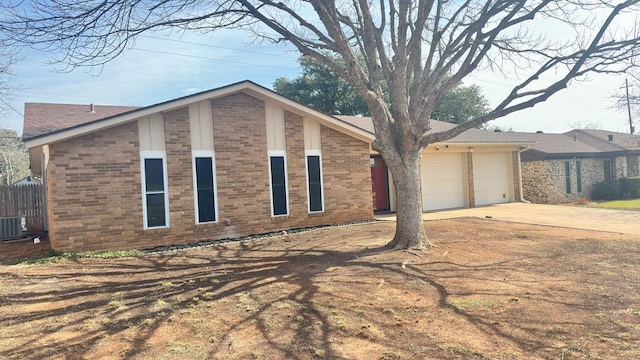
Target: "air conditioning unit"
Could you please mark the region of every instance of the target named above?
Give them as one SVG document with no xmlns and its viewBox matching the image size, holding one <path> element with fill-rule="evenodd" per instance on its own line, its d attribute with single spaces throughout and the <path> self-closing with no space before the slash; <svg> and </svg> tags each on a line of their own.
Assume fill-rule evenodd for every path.
<svg viewBox="0 0 640 360">
<path fill-rule="evenodd" d="M 24 229 L 24 218 L 21 216 L 13 216 L 11 217 L 0 217 L 0 241 L 5 240 L 18 239 L 23 237 Z"/>
</svg>

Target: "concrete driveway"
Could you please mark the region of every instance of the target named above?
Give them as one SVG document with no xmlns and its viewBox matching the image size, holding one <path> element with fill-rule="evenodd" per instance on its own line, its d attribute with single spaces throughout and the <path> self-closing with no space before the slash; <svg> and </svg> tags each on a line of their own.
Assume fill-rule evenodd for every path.
<svg viewBox="0 0 640 360">
<path fill-rule="evenodd" d="M 632 211 L 614 210 L 571 206 L 547 205 L 520 203 L 507 203 L 474 208 L 450 210 L 424 213 L 423 220 L 434 220 L 465 217 L 491 218 L 497 220 L 542 225 L 622 233 L 640 235 L 640 211 Z M 385 215 L 377 215 L 376 219 L 395 221 L 395 213 Z"/>
</svg>

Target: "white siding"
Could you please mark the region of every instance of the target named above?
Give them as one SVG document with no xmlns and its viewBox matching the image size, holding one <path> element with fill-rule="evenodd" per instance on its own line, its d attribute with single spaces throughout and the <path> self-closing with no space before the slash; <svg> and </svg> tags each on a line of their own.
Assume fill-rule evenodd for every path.
<svg viewBox="0 0 640 360">
<path fill-rule="evenodd" d="M 319 122 L 305 118 L 303 120 L 304 136 L 305 150 L 321 150 L 321 130 Z"/>
<path fill-rule="evenodd" d="M 267 102 L 265 104 L 267 136 L 267 142 L 268 150 L 286 151 L 286 148 L 284 117 L 284 109 L 276 105 Z"/>
<path fill-rule="evenodd" d="M 210 99 L 189 105 L 189 115 L 191 139 L 192 150 L 196 151 L 201 150 L 205 150 L 214 151 L 213 131 L 213 124 L 211 103 Z"/>
<path fill-rule="evenodd" d="M 138 129 L 139 135 L 140 151 L 165 151 L 164 119 L 162 114 L 158 113 L 147 117 L 140 118 L 138 121 Z"/>
</svg>

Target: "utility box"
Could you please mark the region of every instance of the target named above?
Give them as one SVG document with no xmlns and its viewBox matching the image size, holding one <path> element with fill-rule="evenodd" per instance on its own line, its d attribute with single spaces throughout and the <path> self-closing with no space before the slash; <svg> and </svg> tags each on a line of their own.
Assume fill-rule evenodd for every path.
<svg viewBox="0 0 640 360">
<path fill-rule="evenodd" d="M 0 217 L 0 241 L 23 238 L 24 233 L 24 221 L 22 216 L 11 216 L 9 217 Z"/>
</svg>

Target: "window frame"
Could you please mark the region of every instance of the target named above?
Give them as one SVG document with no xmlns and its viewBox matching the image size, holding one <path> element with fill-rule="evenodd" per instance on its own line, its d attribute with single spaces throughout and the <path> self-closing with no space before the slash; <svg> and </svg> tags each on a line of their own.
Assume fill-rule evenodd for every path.
<svg viewBox="0 0 640 360">
<path fill-rule="evenodd" d="M 575 161 L 576 175 L 576 189 L 577 193 L 582 193 L 582 168 L 580 159 Z"/>
<path fill-rule="evenodd" d="M 192 150 L 192 175 L 193 181 L 194 203 L 195 224 L 207 224 L 216 223 L 219 221 L 218 204 L 217 179 L 215 157 L 215 152 L 212 150 Z M 212 176 L 213 198 L 213 202 L 214 220 L 201 222 L 200 220 L 199 207 L 199 202 L 197 178 L 196 158 L 210 158 L 212 167 Z"/>
<path fill-rule="evenodd" d="M 286 151 L 280 150 L 268 150 L 268 169 L 269 177 L 270 195 L 270 199 L 271 217 L 281 217 L 290 215 L 290 204 L 289 187 Z M 272 167 L 272 158 L 276 157 L 280 158 L 279 157 L 283 158 L 284 183 L 285 191 L 285 197 L 286 213 L 282 214 L 275 214 L 274 201 L 274 193 Z"/>
<path fill-rule="evenodd" d="M 141 182 L 143 215 L 143 230 L 156 229 L 162 229 L 170 227 L 168 184 L 167 163 L 166 152 L 157 150 L 155 151 L 140 151 Z M 147 187 L 146 180 L 146 171 L 145 160 L 149 159 L 162 159 L 163 183 L 163 192 L 157 191 L 148 192 L 146 188 Z M 149 222 L 147 204 L 147 196 L 151 194 L 158 194 L 163 193 L 164 202 L 165 222 L 165 226 L 148 226 Z"/>
<path fill-rule="evenodd" d="M 603 162 L 603 168 L 604 180 L 605 182 L 609 182 L 614 181 L 613 170 L 613 166 L 614 162 L 610 159 L 604 159 Z M 608 170 L 607 172 L 607 168 L 608 166 Z"/>
<path fill-rule="evenodd" d="M 306 175 L 307 195 L 307 207 L 308 213 L 321 213 L 325 212 L 324 185 L 323 173 L 322 158 L 321 150 L 305 150 L 305 171 Z M 311 193 L 309 173 L 309 157 L 318 157 L 319 164 L 320 182 L 320 198 L 321 210 L 311 210 Z"/>
<path fill-rule="evenodd" d="M 571 184 L 571 162 L 567 160 L 568 161 L 564 161 L 565 181 L 565 193 L 567 194 L 571 194 L 572 189 Z"/>
</svg>

